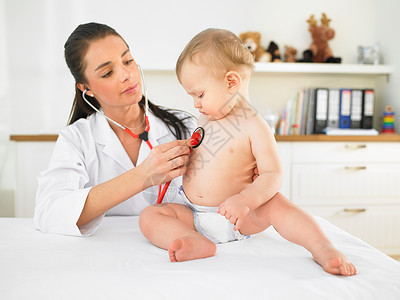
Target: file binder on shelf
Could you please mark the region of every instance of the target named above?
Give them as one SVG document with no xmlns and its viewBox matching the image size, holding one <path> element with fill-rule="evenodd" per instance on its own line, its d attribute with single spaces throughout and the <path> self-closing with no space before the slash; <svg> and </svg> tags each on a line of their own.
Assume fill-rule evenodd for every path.
<svg viewBox="0 0 400 300">
<path fill-rule="evenodd" d="M 374 100 L 375 94 L 373 89 L 329 88 L 320 88 L 307 88 L 299 90 L 289 98 L 282 113 L 278 131 L 280 135 L 305 135 L 326 133 L 332 135 L 343 133 L 343 135 L 373 135 L 377 133 L 373 130 Z M 350 129 L 351 131 L 345 132 Z"/>
<path fill-rule="evenodd" d="M 341 89 L 340 92 L 340 105 L 339 124 L 339 128 L 350 128 L 350 124 L 351 104 L 351 90 L 349 89 Z"/>
<path fill-rule="evenodd" d="M 315 95 L 316 89 L 314 88 L 310 88 L 308 94 L 307 116 L 305 132 L 305 134 L 313 134 L 314 132 L 314 126 L 315 106 Z"/>
<path fill-rule="evenodd" d="M 364 89 L 363 92 L 362 113 L 361 128 L 366 129 L 372 129 L 373 127 L 374 104 L 374 100 L 375 96 L 374 90 L 370 89 Z"/>
<path fill-rule="evenodd" d="M 328 106 L 328 89 L 326 89 L 320 88 L 316 90 L 315 103 L 315 112 L 314 129 L 314 133 L 317 134 L 323 133 L 323 128 L 324 130 L 327 126 Z"/>
<path fill-rule="evenodd" d="M 340 91 L 337 89 L 329 89 L 328 100 L 328 114 L 327 127 L 332 128 L 338 128 L 339 126 L 339 118 L 340 98 Z"/>
<path fill-rule="evenodd" d="M 350 128 L 355 129 L 360 129 L 361 127 L 362 113 L 362 98 L 363 93 L 362 90 L 353 89 L 351 93 L 351 107 L 350 124 Z"/>
</svg>

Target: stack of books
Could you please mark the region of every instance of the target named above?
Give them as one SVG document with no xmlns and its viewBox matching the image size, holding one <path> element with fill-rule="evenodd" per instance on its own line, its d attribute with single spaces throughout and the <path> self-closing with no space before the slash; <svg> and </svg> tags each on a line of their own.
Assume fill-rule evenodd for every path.
<svg viewBox="0 0 400 300">
<path fill-rule="evenodd" d="M 281 135 L 295 135 L 314 134 L 347 135 L 351 134 L 356 135 L 377 135 L 378 133 L 373 127 L 374 105 L 375 93 L 373 89 L 355 89 L 317 88 L 307 88 L 299 91 L 292 96 L 288 101 L 282 113 L 277 133 Z"/>
</svg>

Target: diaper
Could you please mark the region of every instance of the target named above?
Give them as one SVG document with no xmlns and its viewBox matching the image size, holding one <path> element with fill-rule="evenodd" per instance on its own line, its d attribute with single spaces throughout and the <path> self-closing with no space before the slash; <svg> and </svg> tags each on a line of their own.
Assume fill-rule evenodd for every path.
<svg viewBox="0 0 400 300">
<path fill-rule="evenodd" d="M 197 205 L 192 203 L 186 196 L 181 186 L 179 193 L 182 197 L 184 204 L 192 209 L 194 217 L 194 225 L 197 231 L 201 234 L 206 237 L 210 240 L 215 244 L 224 243 L 241 240 L 248 238 L 249 236 L 241 234 L 238 230 L 236 231 L 233 230 L 235 224 L 232 224 L 223 216 L 217 213 L 219 207 L 210 207 Z"/>
</svg>

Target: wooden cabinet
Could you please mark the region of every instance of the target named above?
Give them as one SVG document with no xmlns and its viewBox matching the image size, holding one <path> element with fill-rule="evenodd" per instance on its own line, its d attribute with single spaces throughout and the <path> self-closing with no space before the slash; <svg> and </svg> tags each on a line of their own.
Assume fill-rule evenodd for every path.
<svg viewBox="0 0 400 300">
<path fill-rule="evenodd" d="M 388 254 L 400 254 L 400 142 L 339 142 L 279 142 L 285 145 L 286 150 L 290 148 L 291 154 L 281 152 L 281 156 L 286 165 L 285 170 L 290 170 L 290 175 L 286 174 L 290 179 L 290 191 L 288 195 L 292 201 L 313 215 L 321 216 L 341 228 Z"/>
</svg>

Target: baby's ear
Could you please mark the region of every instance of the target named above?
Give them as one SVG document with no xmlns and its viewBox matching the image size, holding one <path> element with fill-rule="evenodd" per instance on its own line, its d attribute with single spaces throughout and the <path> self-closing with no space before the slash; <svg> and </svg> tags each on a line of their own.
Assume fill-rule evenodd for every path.
<svg viewBox="0 0 400 300">
<path fill-rule="evenodd" d="M 225 76 L 225 80 L 229 91 L 229 93 L 233 94 L 237 92 L 241 86 L 242 82 L 242 79 L 239 73 L 235 71 L 228 71 Z"/>
</svg>

